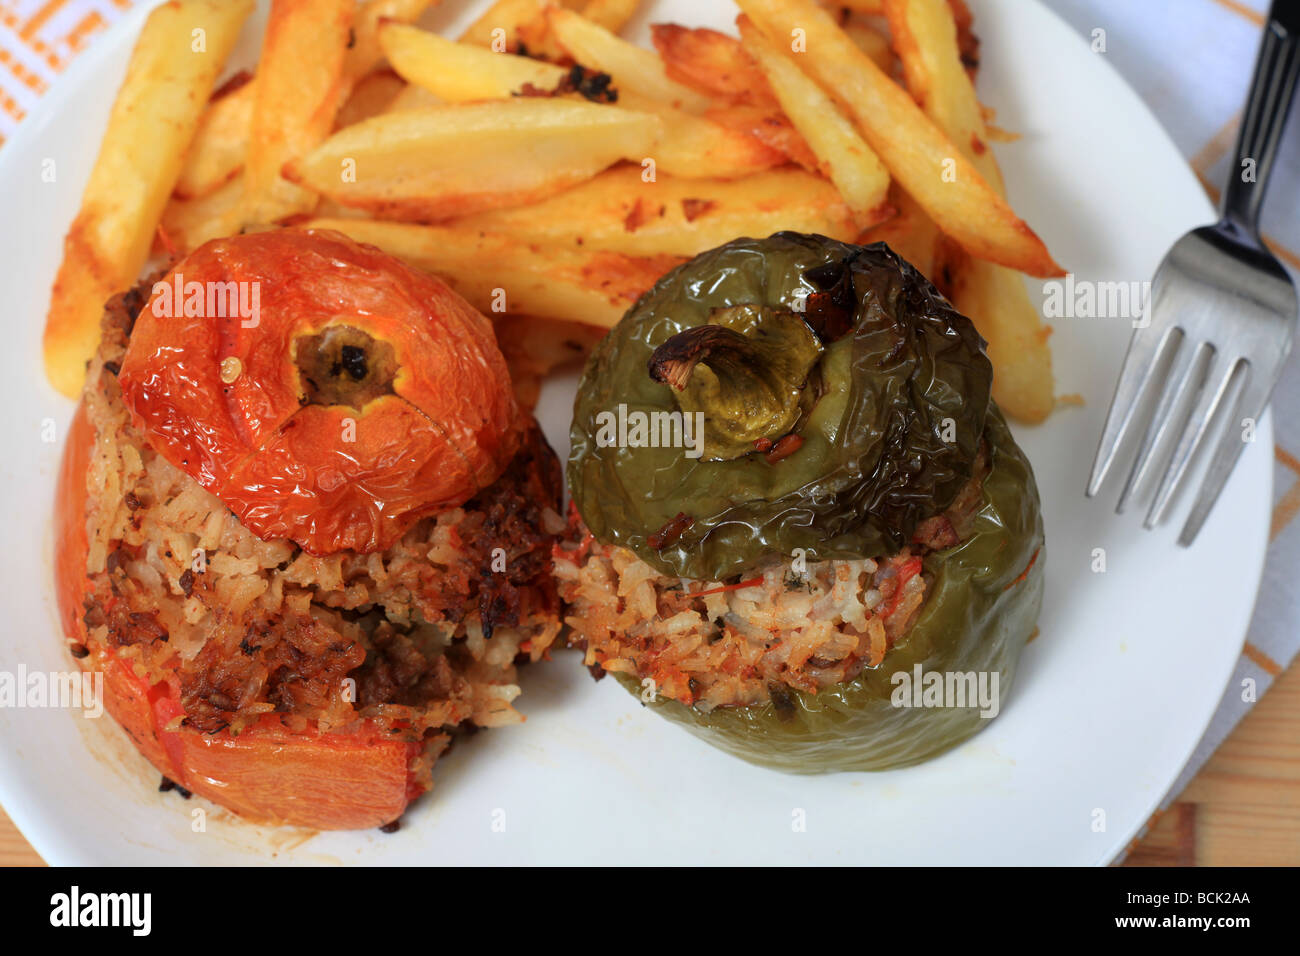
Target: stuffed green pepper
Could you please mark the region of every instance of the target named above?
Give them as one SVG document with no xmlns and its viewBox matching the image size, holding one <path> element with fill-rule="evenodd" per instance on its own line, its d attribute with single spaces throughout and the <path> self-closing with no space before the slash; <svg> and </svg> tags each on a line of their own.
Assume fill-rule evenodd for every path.
<svg viewBox="0 0 1300 956">
<path fill-rule="evenodd" d="M 595 350 L 586 365 L 575 404 L 567 475 L 573 506 L 555 565 L 575 644 L 596 677 L 611 673 L 646 704 L 716 746 L 753 763 L 800 773 L 886 769 L 929 759 L 970 736 L 999 711 L 1039 612 L 1043 586 L 1043 529 L 1034 474 L 990 396 L 992 371 L 978 332 L 923 276 L 883 245 L 856 246 L 814 235 L 779 233 L 765 239 L 737 239 L 677 267 L 640 299 Z"/>
</svg>

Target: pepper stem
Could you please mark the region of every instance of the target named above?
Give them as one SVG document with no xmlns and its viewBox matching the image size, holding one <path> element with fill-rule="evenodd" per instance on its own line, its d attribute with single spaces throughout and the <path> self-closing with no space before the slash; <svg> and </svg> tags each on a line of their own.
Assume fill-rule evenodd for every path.
<svg viewBox="0 0 1300 956">
<path fill-rule="evenodd" d="M 685 413 L 704 413 L 704 459 L 731 460 L 756 451 L 756 443 L 770 443 L 788 434 L 799 418 L 801 398 L 810 372 L 820 356 L 823 347 L 809 326 L 793 312 L 767 310 L 753 305 L 715 310 L 712 323 L 687 329 L 669 338 L 654 351 L 646 367 L 651 379 L 673 388 L 678 406 Z"/>
</svg>

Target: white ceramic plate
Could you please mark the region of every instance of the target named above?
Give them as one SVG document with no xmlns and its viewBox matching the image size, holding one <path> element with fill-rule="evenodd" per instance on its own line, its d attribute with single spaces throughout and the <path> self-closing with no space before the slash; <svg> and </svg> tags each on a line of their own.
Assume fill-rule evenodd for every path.
<svg viewBox="0 0 1300 956">
<path fill-rule="evenodd" d="M 1115 518 L 1112 500 L 1086 502 L 1081 491 L 1129 332 L 1128 319 L 1055 320 L 1058 391 L 1082 395 L 1085 407 L 1061 410 L 1045 426 L 1016 430 L 1036 469 L 1046 511 L 1048 584 L 1040 636 L 1029 646 L 1011 701 L 986 731 L 937 761 L 902 771 L 803 778 L 761 770 L 717 752 L 645 709 L 611 681 L 595 684 L 571 653 L 524 673 L 524 726 L 480 735 L 438 765 L 434 792 L 410 809 L 401 832 L 313 834 L 257 829 L 210 808 L 206 833 L 192 832 L 193 803 L 155 792 L 158 777 L 109 718 L 86 720 L 65 710 L 0 709 L 0 800 L 32 844 L 51 863 L 224 863 L 265 861 L 399 863 L 960 863 L 1097 864 L 1113 859 L 1143 824 L 1199 740 L 1237 658 L 1261 572 L 1270 499 L 1272 427 L 1266 419 L 1193 550 L 1175 548 L 1173 527 L 1146 534 L 1137 515 Z M 1164 251 L 1182 231 L 1212 218 L 1204 194 L 1158 123 L 1101 56 L 1044 8 L 1024 0 L 983 0 L 974 4 L 983 50 L 981 95 L 1022 139 L 999 149 L 1014 205 L 1079 278 L 1133 281 L 1149 279 Z M 0 153 L 0 292 L 12 336 L 0 359 L 0 485 L 7 525 L 1 563 L 8 601 L 0 671 L 71 669 L 60 639 L 52 598 L 50 518 L 54 477 L 71 403 L 55 395 L 42 378 L 40 335 L 51 280 L 143 12 L 138 10 L 82 56 Z M 736 10 L 725 0 L 651 2 L 636 29 L 653 19 L 727 28 Z M 539 413 L 556 450 L 565 451 L 573 381 L 549 384 Z M 244 66 L 255 58 L 261 23 L 250 24 L 239 53 Z M 472 11 L 449 0 L 443 20 L 463 22 Z M 47 418 L 58 424 L 58 442 L 42 441 Z M 46 159 L 55 160 L 56 183 L 40 177 Z M 1105 549 L 1106 572 L 1092 571 L 1097 548 Z"/>
</svg>

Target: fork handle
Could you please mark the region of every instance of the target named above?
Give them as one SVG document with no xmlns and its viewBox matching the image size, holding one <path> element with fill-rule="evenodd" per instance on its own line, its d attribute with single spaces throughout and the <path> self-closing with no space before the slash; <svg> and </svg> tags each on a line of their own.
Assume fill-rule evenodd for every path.
<svg viewBox="0 0 1300 956">
<path fill-rule="evenodd" d="M 1267 22 L 1237 142 L 1235 167 L 1231 173 L 1222 198 L 1221 217 L 1258 241 L 1260 212 L 1270 175 L 1300 75 L 1300 0 L 1274 0 Z"/>
</svg>

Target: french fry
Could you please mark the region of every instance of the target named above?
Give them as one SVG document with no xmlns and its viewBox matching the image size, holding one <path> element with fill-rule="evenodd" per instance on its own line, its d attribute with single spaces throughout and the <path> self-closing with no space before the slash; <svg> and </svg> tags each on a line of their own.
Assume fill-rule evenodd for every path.
<svg viewBox="0 0 1300 956">
<path fill-rule="evenodd" d="M 336 128 L 344 128 L 371 118 L 387 111 L 393 102 L 408 86 L 401 77 L 391 70 L 381 69 L 369 73 L 356 84 L 336 115 Z"/>
<path fill-rule="evenodd" d="M 177 194 L 186 199 L 198 198 L 211 192 L 228 181 L 242 169 L 248 147 L 255 90 L 254 77 L 225 95 L 219 95 L 210 102 L 201 119 L 176 188 Z M 400 24 L 416 19 L 437 0 L 370 0 L 359 7 L 344 65 L 343 89 L 349 93 L 336 118 L 337 126 L 349 125 L 377 112 L 376 105 L 399 92 L 391 85 L 392 73 L 371 71 L 384 58 L 376 35 L 381 22 Z"/>
<path fill-rule="evenodd" d="M 662 133 L 650 153 L 658 169 L 671 175 L 694 178 L 739 178 L 780 165 L 786 160 L 785 153 L 768 145 L 748 131 L 731 127 L 635 93 L 619 91 L 619 104 L 627 108 L 655 115 L 662 121 Z"/>
<path fill-rule="evenodd" d="M 186 154 L 184 163 L 174 191 L 180 196 L 189 199 L 201 197 L 217 189 L 239 173 L 245 161 L 255 90 L 251 79 L 236 89 L 212 99 L 204 111 Z"/>
<path fill-rule="evenodd" d="M 386 22 L 409 24 L 420 18 L 425 11 L 437 4 L 441 0 L 366 0 L 357 6 L 352 28 L 351 41 L 346 52 L 342 71 L 344 88 L 349 91 L 380 64 L 384 56 L 378 36 L 382 24 Z"/>
<path fill-rule="evenodd" d="M 500 349 L 513 369 L 524 368 L 539 375 L 548 375 L 556 369 L 583 362 L 597 342 L 601 341 L 607 331 L 600 326 L 534 315 L 499 315 L 494 322 Z"/>
<path fill-rule="evenodd" d="M 776 100 L 763 75 L 735 37 L 707 28 L 691 28 L 669 23 L 660 23 L 651 26 L 653 43 L 663 62 L 668 77 L 717 100 L 776 107 Z"/>
<path fill-rule="evenodd" d="M 1048 343 L 1050 333 L 1028 295 L 1023 276 L 1016 272 L 981 260 L 974 260 L 956 272 L 952 294 L 954 303 L 960 311 L 970 317 L 988 343 L 987 354 L 994 367 L 993 397 L 1008 414 L 1027 423 L 1040 423 L 1050 414 L 1055 404 L 1051 355 Z"/>
<path fill-rule="evenodd" d="M 868 15 L 883 15 L 884 9 L 884 0 L 835 0 L 833 6 Z"/>
<path fill-rule="evenodd" d="M 804 74 L 784 52 L 765 38 L 743 15 L 738 23 L 744 46 L 761 68 L 785 113 L 818 159 L 823 172 L 837 187 L 862 227 L 880 221 L 886 202 L 891 176 L 880 160 L 838 108 L 816 83 Z"/>
<path fill-rule="evenodd" d="M 244 180 L 245 192 L 240 216 L 243 223 L 271 223 L 314 209 L 317 195 L 284 179 L 281 172 L 285 164 L 306 155 L 329 135 L 345 91 L 343 69 L 355 5 L 353 0 L 272 0 L 259 63 Z"/>
<path fill-rule="evenodd" d="M 634 94 L 691 113 L 703 113 L 713 104 L 709 98 L 668 77 L 664 64 L 653 52 L 629 43 L 572 11 L 557 7 L 551 7 L 546 10 L 547 21 L 556 40 L 576 61 L 584 66 L 610 74 L 621 93 Z"/>
<path fill-rule="evenodd" d="M 460 42 L 486 48 L 498 53 L 518 50 L 522 44 L 530 54 L 543 56 L 548 59 L 557 59 L 564 53 L 553 40 L 544 12 L 544 3 L 540 0 L 497 0 L 459 38 Z"/>
<path fill-rule="evenodd" d="M 447 102 L 467 102 L 508 98 L 528 88 L 538 92 L 553 91 L 568 77 L 570 71 L 560 66 L 523 57 L 495 54 L 484 48 L 450 41 L 433 33 L 397 24 L 383 26 L 379 40 L 391 64 L 408 82 L 421 86 Z M 786 155 L 746 130 L 726 126 L 643 95 L 619 89 L 618 106 L 660 117 L 664 132 L 650 152 L 658 168 L 669 174 L 702 178 L 736 178 L 784 163 Z"/>
<path fill-rule="evenodd" d="M 314 214 L 315 218 L 330 218 L 367 219 L 372 217 L 364 210 L 345 206 L 327 197 L 321 197 Z"/>
<path fill-rule="evenodd" d="M 980 41 L 973 31 L 973 16 L 965 0 L 947 0 L 952 10 L 957 30 L 958 44 L 961 61 L 973 83 L 978 72 L 980 57 Z"/>
<path fill-rule="evenodd" d="M 641 0 L 585 0 L 580 9 L 584 18 L 610 32 L 617 34 L 623 29 L 635 13 Z"/>
<path fill-rule="evenodd" d="M 495 53 L 484 47 L 451 41 L 434 33 L 397 23 L 381 25 L 378 35 L 379 44 L 393 69 L 408 82 L 424 88 L 443 101 L 453 103 L 492 99 L 506 99 L 530 85 L 540 90 L 554 89 L 568 74 L 568 70 L 555 64 L 529 58 Z"/>
<path fill-rule="evenodd" d="M 796 62 L 847 109 L 865 139 L 889 170 L 944 231 L 972 255 L 1038 276 L 1054 276 L 1063 274 L 1040 239 L 904 91 L 890 80 L 835 24 L 833 18 L 811 0 L 737 0 L 741 8 L 773 42 L 789 42 L 792 35 L 800 37 L 809 52 Z"/>
<path fill-rule="evenodd" d="M 176 189 L 181 197 L 191 199 L 204 195 L 226 182 L 242 168 L 247 150 L 255 88 L 251 78 L 237 89 L 212 101 L 201 120 Z M 371 72 L 384 57 L 376 36 L 381 23 L 410 23 L 440 0 L 366 0 L 357 9 L 343 68 L 342 93 L 347 94 L 336 125 L 348 125 L 368 116 L 367 108 L 383 98 L 390 74 Z M 368 87 L 360 98 L 354 96 L 357 86 L 364 82 Z"/>
<path fill-rule="evenodd" d="M 658 136 L 662 124 L 652 115 L 564 99 L 514 99 L 386 113 L 340 131 L 307 156 L 285 168 L 290 178 L 340 202 L 384 217 L 428 221 L 539 200 L 593 176 L 622 158 L 641 159 Z"/>
<path fill-rule="evenodd" d="M 851 17 L 841 26 L 845 32 L 861 50 L 869 56 L 884 73 L 892 76 L 897 65 L 897 60 L 888 37 L 856 17 Z"/>
<path fill-rule="evenodd" d="M 500 346 L 508 361 L 516 355 L 533 370 L 543 375 L 562 367 L 583 361 L 592 348 L 607 332 L 603 327 L 573 321 L 528 315 L 507 314 L 499 316 L 494 323 Z"/>
<path fill-rule="evenodd" d="M 75 397 L 83 383 L 86 365 L 97 346 L 104 301 L 133 283 L 147 260 L 159 218 L 180 176 L 184 157 L 223 65 L 253 4 L 249 0 L 179 0 L 151 11 L 134 49 L 76 217 L 65 239 L 63 258 L 52 289 L 43 342 L 46 371 L 50 383 L 63 394 Z M 202 48 L 196 48 L 196 36 L 203 36 Z"/>
<path fill-rule="evenodd" d="M 503 315 L 494 322 L 497 340 L 509 371 L 517 402 L 531 411 L 536 406 L 543 378 L 557 370 L 581 364 L 595 345 L 607 332 L 604 328 L 576 322 L 533 316 Z"/>
<path fill-rule="evenodd" d="M 941 234 L 933 221 L 907 193 L 895 183 L 891 186 L 889 201 L 895 212 L 893 216 L 863 233 L 857 240 L 862 244 L 885 242 L 896 253 L 933 281 L 936 277 L 936 254 Z"/>
<path fill-rule="evenodd" d="M 982 108 L 973 85 L 960 60 L 955 22 L 947 0 L 927 0 L 920 2 L 884 0 L 893 41 L 903 65 L 903 76 L 908 90 L 921 108 L 963 153 L 989 185 L 1004 195 L 1005 187 L 996 159 L 988 146 L 988 134 Z"/>
<path fill-rule="evenodd" d="M 542 16 L 543 5 L 541 0 L 497 0 L 466 29 L 459 38 L 459 42 L 492 48 L 497 52 L 505 52 L 509 43 L 515 40 L 520 28 L 532 20 Z M 499 41 L 499 48 L 493 47 L 494 41 Z"/>
<path fill-rule="evenodd" d="M 775 105 L 765 106 L 742 103 L 730 103 L 711 108 L 703 117 L 750 136 L 784 156 L 787 161 L 795 163 L 812 172 L 820 172 L 819 160 L 785 114 Z"/>
<path fill-rule="evenodd" d="M 307 227 L 336 229 L 361 242 L 370 243 L 420 268 L 438 275 L 485 315 L 516 314 L 577 321 L 609 329 L 617 323 L 626 309 L 662 275 L 685 260 L 678 257 L 633 257 L 606 251 L 563 250 L 532 245 L 502 236 L 447 228 L 375 220 L 319 219 L 308 221 Z"/>
<path fill-rule="evenodd" d="M 406 110 L 425 109 L 443 104 L 441 100 L 432 93 L 422 87 L 408 83 L 394 98 L 382 112 L 387 113 L 394 113 Z"/>
<path fill-rule="evenodd" d="M 1054 389 L 1047 329 L 1029 296 L 1023 279 L 1017 272 L 980 260 L 970 260 L 955 271 L 952 293 L 955 305 L 972 320 L 988 342 L 988 355 L 994 366 L 994 398 L 1011 416 L 1029 422 L 1042 421 L 1054 406 Z M 1005 194 L 1003 179 L 989 143 L 983 112 L 960 54 L 957 25 L 947 0 L 885 0 L 885 8 L 910 92 L 928 114 L 999 194 Z"/>
<path fill-rule="evenodd" d="M 689 180 L 666 176 L 645 183 L 639 168 L 625 166 L 606 171 L 588 182 L 536 204 L 486 212 L 447 223 L 450 229 L 497 233 L 537 245 L 613 251 L 640 256 L 672 255 L 692 256 L 743 235 L 764 236 L 783 229 L 822 234 L 850 242 L 856 235 L 851 212 L 834 187 L 821 178 L 796 168 L 783 168 L 736 180 Z"/>
<path fill-rule="evenodd" d="M 208 194 L 192 199 L 173 198 L 163 212 L 159 228 L 173 247 L 181 254 L 187 254 L 208 240 L 229 235 L 239 230 L 239 218 L 244 186 L 242 176 L 237 176 Z"/>
</svg>

